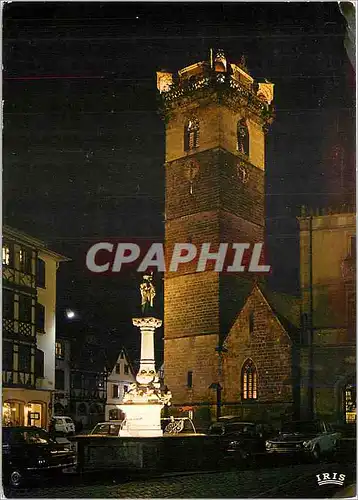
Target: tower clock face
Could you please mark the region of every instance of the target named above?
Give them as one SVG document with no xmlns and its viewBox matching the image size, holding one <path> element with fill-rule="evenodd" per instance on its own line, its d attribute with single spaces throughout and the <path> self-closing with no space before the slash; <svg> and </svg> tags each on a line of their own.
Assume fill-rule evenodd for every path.
<svg viewBox="0 0 358 500">
<path fill-rule="evenodd" d="M 247 169 L 243 163 L 239 162 L 237 165 L 237 174 L 240 181 L 244 184 L 248 181 L 248 173 Z"/>
<path fill-rule="evenodd" d="M 185 164 L 184 169 L 185 177 L 191 182 L 197 177 L 200 167 L 199 163 L 198 161 L 194 159 L 189 159 Z"/>
</svg>

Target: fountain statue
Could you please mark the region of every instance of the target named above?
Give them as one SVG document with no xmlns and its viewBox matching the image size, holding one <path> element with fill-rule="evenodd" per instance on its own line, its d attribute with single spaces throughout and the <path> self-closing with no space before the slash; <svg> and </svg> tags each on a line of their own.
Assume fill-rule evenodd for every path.
<svg viewBox="0 0 358 500">
<path fill-rule="evenodd" d="M 163 432 L 161 428 L 161 411 L 164 405 L 170 405 L 171 395 L 170 391 L 165 392 L 161 390 L 159 378 L 155 369 L 154 338 L 155 329 L 162 325 L 162 321 L 153 315 L 154 299 L 156 293 L 153 281 L 153 274 L 148 274 L 143 276 L 143 281 L 140 286 L 140 290 L 142 299 L 141 305 L 142 317 L 137 318 L 133 318 L 133 325 L 139 327 L 141 335 L 141 354 L 139 371 L 136 376 L 136 381 L 130 386 L 128 392 L 124 394 L 123 403 L 117 407 L 125 413 L 125 419 L 120 436 L 143 437 L 163 436 Z"/>
</svg>

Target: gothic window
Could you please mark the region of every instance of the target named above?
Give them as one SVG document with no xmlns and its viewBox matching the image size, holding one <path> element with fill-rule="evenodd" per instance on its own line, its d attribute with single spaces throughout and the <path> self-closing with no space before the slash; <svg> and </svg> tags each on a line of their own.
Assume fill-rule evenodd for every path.
<svg viewBox="0 0 358 500">
<path fill-rule="evenodd" d="M 249 156 L 249 133 L 247 125 L 245 119 L 242 119 L 238 122 L 237 127 L 237 147 L 239 152 L 247 156 Z"/>
<path fill-rule="evenodd" d="M 257 400 L 257 371 L 255 366 L 252 360 L 248 359 L 244 364 L 242 370 L 241 376 L 242 386 L 242 396 L 244 400 Z"/>
<path fill-rule="evenodd" d="M 189 151 L 199 146 L 199 121 L 195 118 L 191 118 L 185 123 L 184 132 L 184 149 L 185 151 Z"/>
</svg>

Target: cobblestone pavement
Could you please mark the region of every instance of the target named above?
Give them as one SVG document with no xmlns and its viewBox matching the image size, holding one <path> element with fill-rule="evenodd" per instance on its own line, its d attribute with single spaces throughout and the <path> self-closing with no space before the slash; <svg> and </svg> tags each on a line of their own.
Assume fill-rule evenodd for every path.
<svg viewBox="0 0 358 500">
<path fill-rule="evenodd" d="M 56 484 L 8 493 L 6 498 L 261 498 L 331 498 L 341 487 L 318 487 L 315 474 L 332 471 L 347 474 L 346 486 L 355 481 L 355 469 L 351 464 L 295 464 L 272 468 L 265 468 L 250 470 L 232 470 L 223 472 L 197 473 L 162 477 L 144 480 L 128 480 L 111 477 L 101 477 L 99 472 L 88 477 L 78 478 L 68 478 L 67 484 Z"/>
</svg>

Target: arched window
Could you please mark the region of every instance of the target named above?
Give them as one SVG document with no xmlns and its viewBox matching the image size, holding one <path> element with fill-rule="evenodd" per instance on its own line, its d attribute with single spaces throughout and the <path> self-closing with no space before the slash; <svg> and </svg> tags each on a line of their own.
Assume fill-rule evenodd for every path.
<svg viewBox="0 0 358 500">
<path fill-rule="evenodd" d="M 249 156 L 249 133 L 247 125 L 245 119 L 242 119 L 238 122 L 237 127 L 237 147 L 239 152 L 246 155 L 247 156 Z"/>
<path fill-rule="evenodd" d="M 195 118 L 191 118 L 185 123 L 184 132 L 184 149 L 185 151 L 189 151 L 193 149 L 198 147 L 199 143 L 199 121 Z"/>
<path fill-rule="evenodd" d="M 257 400 L 257 371 L 255 366 L 252 360 L 248 358 L 245 362 L 243 366 L 241 375 L 242 387 L 242 396 L 244 400 Z"/>
</svg>

